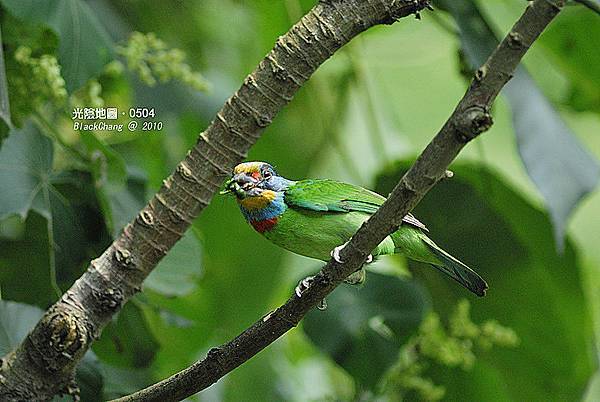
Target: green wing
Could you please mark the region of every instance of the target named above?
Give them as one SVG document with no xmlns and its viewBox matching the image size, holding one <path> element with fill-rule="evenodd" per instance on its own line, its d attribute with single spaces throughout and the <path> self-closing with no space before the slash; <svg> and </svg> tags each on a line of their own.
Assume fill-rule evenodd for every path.
<svg viewBox="0 0 600 402">
<path fill-rule="evenodd" d="M 309 210 L 321 212 L 331 212 L 346 213 L 354 211 L 370 214 L 374 214 L 377 210 L 385 201 L 385 197 L 356 185 L 326 179 L 324 180 L 305 180 L 299 181 L 286 190 L 284 199 L 287 205 L 292 208 Z M 410 213 L 403 218 L 403 221 L 414 226 L 427 231 L 427 228 Z"/>
</svg>

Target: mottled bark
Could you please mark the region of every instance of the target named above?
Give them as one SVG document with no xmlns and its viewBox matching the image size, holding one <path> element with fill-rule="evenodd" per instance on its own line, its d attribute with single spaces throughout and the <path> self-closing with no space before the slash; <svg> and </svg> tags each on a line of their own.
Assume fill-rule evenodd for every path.
<svg viewBox="0 0 600 402">
<path fill-rule="evenodd" d="M 119 399 L 112 402 L 153 401 L 178 401 L 206 388 L 249 359 L 299 323 L 306 313 L 314 307 L 349 275 L 359 269 L 370 252 L 387 236 L 398 229 L 404 217 L 440 179 L 447 177 L 447 167 L 467 143 L 492 126 L 492 120 L 489 111 L 497 95 L 510 78 L 527 50 L 564 6 L 564 0 L 535 0 L 528 5 L 524 13 L 487 61 L 476 73 L 471 85 L 443 127 L 396 186 L 386 201 L 379 209 L 359 230 L 340 254 L 343 264 L 332 260 L 315 276 L 314 281 L 300 299 L 294 295 L 283 305 L 258 321 L 231 341 L 217 348 L 211 349 L 205 358 L 169 378 L 136 393 Z"/>
<path fill-rule="evenodd" d="M 107 250 L 90 264 L 89 268 L 47 312 L 18 348 L 3 358 L 0 370 L 0 400 L 47 400 L 60 391 L 70 391 L 75 366 L 112 317 L 130 297 L 140 290 L 143 280 L 179 239 L 195 218 L 210 201 L 223 180 L 237 163 L 242 161 L 263 130 L 321 64 L 356 35 L 376 24 L 390 24 L 402 17 L 417 13 L 428 5 L 427 0 L 331 0 L 320 2 L 284 35 L 279 37 L 273 49 L 246 79 L 241 87 L 225 104 L 210 125 L 199 137 L 198 141 L 163 184 L 158 192 Z"/>
</svg>

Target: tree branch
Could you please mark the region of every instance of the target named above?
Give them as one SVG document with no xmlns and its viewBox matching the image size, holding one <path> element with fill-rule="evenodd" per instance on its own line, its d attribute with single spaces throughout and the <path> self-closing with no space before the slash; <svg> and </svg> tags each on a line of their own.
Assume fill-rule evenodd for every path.
<svg viewBox="0 0 600 402">
<path fill-rule="evenodd" d="M 599 15 L 600 15 L 600 2 L 597 0 L 574 0 L 577 2 L 588 8 L 593 11 Z"/>
<path fill-rule="evenodd" d="M 293 295 L 285 304 L 256 322 L 230 342 L 210 350 L 205 358 L 169 378 L 131 395 L 118 399 L 112 402 L 151 401 L 178 401 L 206 388 L 265 348 L 286 332 L 298 324 L 305 314 L 322 300 L 349 275 L 360 268 L 368 254 L 387 236 L 398 229 L 404 217 L 440 179 L 446 177 L 446 169 L 462 148 L 471 140 L 491 127 L 492 121 L 489 110 L 497 95 L 510 78 L 527 50 L 564 6 L 564 0 L 535 0 L 527 6 L 525 12 L 482 67 L 478 69 L 469 88 L 443 127 L 396 186 L 386 201 L 370 219 L 365 222 L 341 253 L 342 265 L 331 259 L 316 276 L 311 285 L 301 298 Z"/>
<path fill-rule="evenodd" d="M 225 176 L 229 175 L 233 167 L 245 158 L 248 150 L 258 139 L 263 130 L 318 67 L 336 51 L 359 33 L 377 24 L 391 24 L 400 18 L 416 13 L 428 6 L 428 0 L 322 0 L 285 34 L 278 39 L 273 49 L 246 79 L 241 87 L 225 104 L 172 175 L 167 178 L 158 192 L 106 251 L 91 263 L 87 270 L 55 304 L 51 306 L 18 348 L 0 360 L 0 400 L 47 400 L 60 391 L 69 390 L 76 365 L 110 319 L 132 295 L 141 290 L 142 281 L 179 239 L 195 218 L 210 201 Z"/>
</svg>

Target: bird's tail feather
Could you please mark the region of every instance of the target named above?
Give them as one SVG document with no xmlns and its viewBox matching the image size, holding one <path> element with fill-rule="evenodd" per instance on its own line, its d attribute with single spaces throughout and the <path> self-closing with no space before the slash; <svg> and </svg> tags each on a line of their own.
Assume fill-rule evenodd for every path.
<svg viewBox="0 0 600 402">
<path fill-rule="evenodd" d="M 477 273 L 460 261 L 443 250 L 430 239 L 426 237 L 421 238 L 440 262 L 440 264 L 430 264 L 440 271 L 446 274 L 472 292 L 479 296 L 484 296 L 488 286 L 484 279 L 480 277 Z"/>
</svg>

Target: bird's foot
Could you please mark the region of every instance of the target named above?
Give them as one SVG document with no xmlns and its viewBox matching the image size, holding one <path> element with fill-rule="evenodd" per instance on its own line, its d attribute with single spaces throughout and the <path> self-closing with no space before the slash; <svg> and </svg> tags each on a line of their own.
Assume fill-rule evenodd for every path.
<svg viewBox="0 0 600 402">
<path fill-rule="evenodd" d="M 303 293 L 308 289 L 314 280 L 314 276 L 307 276 L 307 277 L 301 280 L 295 288 L 295 293 L 299 299 L 300 298 L 301 298 Z M 327 308 L 327 304 L 325 299 L 322 299 L 316 307 L 320 310 L 324 310 Z"/>
<path fill-rule="evenodd" d="M 302 294 L 309 288 L 311 283 L 313 282 L 314 278 L 313 276 L 307 276 L 307 277 L 301 280 L 295 288 L 295 294 L 300 298 L 301 298 Z"/>
<path fill-rule="evenodd" d="M 349 243 L 347 242 L 343 244 L 334 248 L 331 252 L 331 256 L 336 262 L 340 263 L 344 263 L 343 259 L 342 261 L 339 254 L 342 249 Z M 373 257 L 370 253 L 365 260 L 365 264 L 369 264 L 373 261 Z"/>
</svg>

